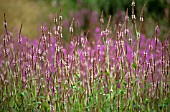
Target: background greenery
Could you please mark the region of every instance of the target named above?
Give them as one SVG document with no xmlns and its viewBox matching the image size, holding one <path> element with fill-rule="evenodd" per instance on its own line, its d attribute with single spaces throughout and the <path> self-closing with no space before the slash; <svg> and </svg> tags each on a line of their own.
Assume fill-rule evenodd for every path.
<svg viewBox="0 0 170 112">
<path fill-rule="evenodd" d="M 76 18 L 77 22 L 82 29 L 94 28 L 98 23 L 99 25 L 99 17 L 102 9 L 103 10 L 104 10 L 105 17 L 107 20 L 109 15 L 112 15 L 112 20 L 114 20 L 114 23 L 118 24 L 118 23 L 123 21 L 124 19 L 124 12 L 128 7 L 129 11 L 129 15 L 131 15 L 131 0 L 1 0 L 0 7 L 0 34 L 3 34 L 3 13 L 5 12 L 7 16 L 8 26 L 12 31 L 17 31 L 17 29 L 19 29 L 21 23 L 23 23 L 23 34 L 31 38 L 33 38 L 37 37 L 40 31 L 39 30 L 40 26 L 43 22 L 47 22 L 45 23 L 49 24 L 49 22 L 53 22 L 53 15 L 57 13 L 58 14 L 60 9 L 62 9 L 62 13 L 64 20 L 65 27 L 68 27 L 73 16 L 74 17 Z M 143 32 L 147 31 L 149 29 L 153 29 L 157 21 L 161 29 L 161 36 L 163 36 L 167 35 L 167 33 L 170 27 L 170 0 L 136 0 L 135 3 L 136 1 L 135 13 L 136 13 L 138 18 L 139 18 L 140 12 L 144 4 L 147 3 L 146 7 L 144 11 L 145 22 L 147 23 L 144 27 Z M 93 20 L 90 19 L 92 18 Z"/>
</svg>

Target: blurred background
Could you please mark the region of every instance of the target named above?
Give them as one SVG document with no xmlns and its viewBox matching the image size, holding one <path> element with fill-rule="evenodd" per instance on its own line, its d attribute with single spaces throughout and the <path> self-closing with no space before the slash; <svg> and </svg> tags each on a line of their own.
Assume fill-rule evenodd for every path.
<svg viewBox="0 0 170 112">
<path fill-rule="evenodd" d="M 77 31 L 81 29 L 86 30 L 91 29 L 91 31 L 95 30 L 96 26 L 100 26 L 99 19 L 100 19 L 101 11 L 104 10 L 104 14 L 105 20 L 108 20 L 109 15 L 112 15 L 112 20 L 111 27 L 114 27 L 115 24 L 121 23 L 124 21 L 125 11 L 128 7 L 129 11 L 129 17 L 131 14 L 131 0 L 0 0 L 0 34 L 4 34 L 3 19 L 3 14 L 6 13 L 8 25 L 9 30 L 13 32 L 18 32 L 18 31 L 22 22 L 23 26 L 22 34 L 32 39 L 38 37 L 40 33 L 40 27 L 42 23 L 46 23 L 48 27 L 50 23 L 53 24 L 53 20 L 54 14 L 59 14 L 61 8 L 62 11 L 63 21 L 63 28 L 69 28 L 72 18 L 74 17 L 77 24 L 79 28 Z M 147 3 L 147 4 L 144 10 L 144 21 L 145 23 L 142 32 L 149 36 L 151 36 L 154 30 L 155 25 L 158 21 L 159 26 L 161 30 L 161 37 L 167 37 L 170 29 L 170 0 L 135 0 L 136 4 L 135 8 L 135 12 L 138 20 L 139 19 L 140 13 L 144 4 Z M 68 30 L 64 30 L 65 38 L 67 41 L 67 36 Z"/>
</svg>

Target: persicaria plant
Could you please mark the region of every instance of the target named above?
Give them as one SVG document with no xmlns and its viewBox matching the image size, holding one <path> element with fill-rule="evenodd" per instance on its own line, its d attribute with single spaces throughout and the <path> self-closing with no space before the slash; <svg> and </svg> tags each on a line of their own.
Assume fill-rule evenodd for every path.
<svg viewBox="0 0 170 112">
<path fill-rule="evenodd" d="M 127 8 L 124 23 L 120 23 L 116 28 L 111 29 L 111 15 L 105 25 L 103 11 L 100 20 L 101 26 L 97 27 L 90 40 L 88 37 L 90 30 L 87 31 L 75 32 L 74 18 L 73 18 L 69 29 L 70 35 L 70 43 L 66 44 L 63 44 L 63 29 L 62 16 L 60 15 L 54 17 L 54 25 L 48 28 L 43 23 L 41 27 L 42 32 L 40 38 L 37 38 L 32 41 L 21 35 L 22 29 L 22 24 L 18 36 L 13 36 L 12 32 L 8 30 L 6 18 L 4 13 L 4 26 L 5 32 L 1 39 L 0 46 L 1 51 L 0 54 L 0 112 L 11 111 L 33 112 L 35 111 L 50 112 L 64 111 L 68 112 L 83 111 L 94 111 L 98 112 L 107 111 L 159 111 L 166 112 L 170 107 L 170 92 L 169 88 L 170 74 L 170 47 L 168 37 L 161 41 L 160 36 L 160 30 L 158 25 L 155 26 L 155 30 L 152 36 L 148 38 L 141 31 L 144 18 L 142 9 L 139 20 L 135 15 L 134 9 L 135 4 L 134 0 L 132 2 L 132 16 L 129 17 L 128 10 Z"/>
</svg>

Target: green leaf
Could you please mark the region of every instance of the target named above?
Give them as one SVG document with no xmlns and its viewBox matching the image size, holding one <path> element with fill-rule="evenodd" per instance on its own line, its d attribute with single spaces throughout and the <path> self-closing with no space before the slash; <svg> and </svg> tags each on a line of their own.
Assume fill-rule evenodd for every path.
<svg viewBox="0 0 170 112">
<path fill-rule="evenodd" d="M 50 105 L 46 102 L 42 103 L 41 101 L 41 104 L 42 108 L 46 111 L 44 112 L 49 112 L 50 110 Z"/>
<path fill-rule="evenodd" d="M 15 105 L 14 98 L 11 98 L 10 102 L 10 106 L 13 107 Z"/>
<path fill-rule="evenodd" d="M 148 104 L 149 103 L 149 99 L 146 98 L 144 102 L 146 103 L 144 104 Z"/>
<path fill-rule="evenodd" d="M 146 86 L 146 88 L 150 88 L 151 84 L 149 83 L 147 83 Z"/>
<path fill-rule="evenodd" d="M 21 97 L 25 97 L 27 93 L 26 89 L 25 91 L 21 92 L 20 95 Z"/>
<path fill-rule="evenodd" d="M 77 91 L 78 89 L 76 85 L 73 85 L 72 88 L 74 91 Z"/>
<path fill-rule="evenodd" d="M 42 102 L 36 102 L 36 104 L 42 104 Z"/>
<path fill-rule="evenodd" d="M 137 69 L 138 67 L 136 63 L 134 61 L 132 64 L 132 68 Z"/>
<path fill-rule="evenodd" d="M 80 79 L 80 74 L 76 74 L 76 78 L 79 79 Z"/>
<path fill-rule="evenodd" d="M 123 83 L 126 87 L 127 83 L 126 80 L 125 82 L 124 80 Z"/>
<path fill-rule="evenodd" d="M 110 74 L 108 70 L 106 70 L 105 73 L 107 76 L 110 76 Z"/>
</svg>

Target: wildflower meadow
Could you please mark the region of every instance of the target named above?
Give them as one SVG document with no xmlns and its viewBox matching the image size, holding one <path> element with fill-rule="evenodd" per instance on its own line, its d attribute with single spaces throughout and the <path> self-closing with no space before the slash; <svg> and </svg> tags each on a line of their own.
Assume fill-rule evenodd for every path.
<svg viewBox="0 0 170 112">
<path fill-rule="evenodd" d="M 0 92 L 0 112 L 93 112 L 166 112 L 170 111 L 170 44 L 170 38 L 168 37 L 160 38 L 161 29 L 159 27 L 159 23 L 155 24 L 155 28 L 151 29 L 154 33 L 148 37 L 141 32 L 145 20 L 144 13 L 145 4 L 140 13 L 140 17 L 136 17 L 134 9 L 137 5 L 134 0 L 133 0 L 131 5 L 132 11 L 130 16 L 128 8 L 125 12 L 124 22 L 119 24 L 114 27 L 111 24 L 112 16 L 105 20 L 103 11 L 101 11 L 101 15 L 98 19 L 100 25 L 95 28 L 94 33 L 90 29 L 84 30 L 79 29 L 76 24 L 74 17 L 70 23 L 70 27 L 67 29 L 68 33 L 69 42 L 64 42 L 63 23 L 62 11 L 54 15 L 54 20 L 49 26 L 43 23 L 41 26 L 41 33 L 39 37 L 32 40 L 22 34 L 22 29 L 24 22 L 21 26 L 19 31 L 15 33 L 9 30 L 7 22 L 9 16 L 4 13 L 4 20 L 3 25 L 5 30 L 0 39 Z M 89 39 L 89 33 L 93 34 Z"/>
</svg>

